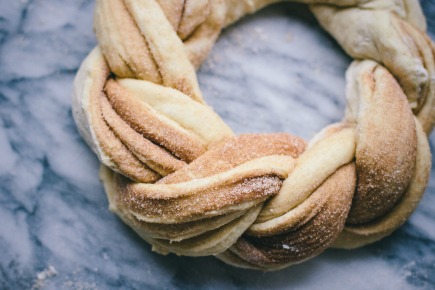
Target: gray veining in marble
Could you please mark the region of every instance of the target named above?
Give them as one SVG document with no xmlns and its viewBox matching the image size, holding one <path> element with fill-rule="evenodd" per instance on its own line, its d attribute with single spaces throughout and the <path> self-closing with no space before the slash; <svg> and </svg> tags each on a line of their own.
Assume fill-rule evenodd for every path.
<svg viewBox="0 0 435 290">
<path fill-rule="evenodd" d="M 70 106 L 73 77 L 81 61 L 96 43 L 92 30 L 92 0 L 0 0 L 0 289 L 355 289 L 435 289 L 435 174 L 434 170 L 422 202 L 409 221 L 392 235 L 378 243 L 353 251 L 329 250 L 315 259 L 277 272 L 265 273 L 234 268 L 211 257 L 197 258 L 161 256 L 150 251 L 150 247 L 108 210 L 107 201 L 98 177 L 99 162 L 80 137 L 72 119 Z M 344 72 L 350 60 L 328 35 L 320 29 L 304 5 L 286 4 L 272 7 L 245 19 L 225 31 L 199 73 L 199 78 L 206 100 L 237 133 L 286 131 L 308 139 L 326 125 L 341 119 L 344 108 Z M 435 40 L 435 0 L 425 0 L 421 2 L 428 19 L 431 36 Z M 431 142 L 433 148 L 435 137 L 432 133 Z"/>
</svg>

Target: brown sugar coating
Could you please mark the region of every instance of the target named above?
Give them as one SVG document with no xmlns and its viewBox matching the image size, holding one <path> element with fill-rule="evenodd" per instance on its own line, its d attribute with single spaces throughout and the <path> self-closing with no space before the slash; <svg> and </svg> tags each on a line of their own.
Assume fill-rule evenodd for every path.
<svg viewBox="0 0 435 290">
<path fill-rule="evenodd" d="M 204 155 L 198 158 L 187 167 L 183 168 L 172 174 L 158 181 L 158 183 L 176 183 L 205 177 L 214 174 L 220 173 L 251 160 L 265 156 L 272 155 L 287 155 L 296 158 L 304 151 L 305 143 L 302 139 L 285 133 L 279 133 L 277 134 L 262 134 L 240 135 L 224 142 L 212 148 Z"/>
</svg>

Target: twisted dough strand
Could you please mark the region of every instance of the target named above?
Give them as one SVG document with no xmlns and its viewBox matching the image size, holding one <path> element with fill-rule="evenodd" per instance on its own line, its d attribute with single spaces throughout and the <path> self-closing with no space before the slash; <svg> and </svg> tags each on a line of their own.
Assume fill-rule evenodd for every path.
<svg viewBox="0 0 435 290">
<path fill-rule="evenodd" d="M 275 270 L 311 258 L 329 247 L 355 248 L 376 241 L 388 235 L 405 222 L 420 200 L 429 177 L 431 160 L 427 137 L 434 124 L 435 74 L 434 46 L 425 34 L 426 26 L 418 0 L 305 0 L 322 26 L 334 37 L 348 54 L 356 59 L 347 72 L 347 106 L 344 120 L 321 131 L 307 144 L 300 138 L 287 134 L 256 134 L 236 136 L 202 99 L 195 72 L 207 55 L 222 29 L 247 14 L 280 0 L 217 0 L 185 1 L 97 0 L 95 15 L 95 29 L 99 44 L 84 61 L 76 77 L 74 86 L 73 113 L 81 134 L 102 162 L 101 177 L 112 209 L 158 252 L 195 256 L 213 255 L 233 265 L 264 270 Z"/>
</svg>

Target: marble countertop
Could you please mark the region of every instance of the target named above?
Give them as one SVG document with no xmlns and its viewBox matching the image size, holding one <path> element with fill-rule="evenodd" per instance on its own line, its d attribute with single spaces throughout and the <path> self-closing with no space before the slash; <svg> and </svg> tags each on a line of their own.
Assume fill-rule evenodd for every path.
<svg viewBox="0 0 435 290">
<path fill-rule="evenodd" d="M 408 222 L 389 237 L 372 245 L 353 251 L 329 250 L 312 260 L 280 271 L 268 273 L 239 269 L 225 264 L 212 257 L 198 258 L 178 257 L 174 255 L 162 256 L 152 252 L 150 247 L 108 210 L 108 203 L 98 176 L 99 162 L 79 135 L 72 118 L 71 109 L 72 81 L 81 61 L 96 44 L 92 27 L 93 0 L 30 0 L 10 1 L 2 0 L 0 7 L 0 289 L 351 289 L 435 289 L 435 174 L 434 169 L 423 200 Z M 294 4 L 283 4 L 268 8 L 253 16 L 248 17 L 225 31 L 199 73 L 199 80 L 206 100 L 237 133 L 286 131 L 308 139 L 325 126 L 342 118 L 344 109 L 344 72 L 351 61 L 329 36 L 320 28 L 305 6 Z M 435 0 L 423 0 L 422 5 L 428 19 L 430 36 L 435 40 Z M 433 152 L 435 137 L 433 133 L 430 139 Z"/>
</svg>

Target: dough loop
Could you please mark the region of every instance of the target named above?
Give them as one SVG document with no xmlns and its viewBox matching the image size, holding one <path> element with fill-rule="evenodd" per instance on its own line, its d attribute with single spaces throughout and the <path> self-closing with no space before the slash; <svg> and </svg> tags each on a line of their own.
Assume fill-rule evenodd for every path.
<svg viewBox="0 0 435 290">
<path fill-rule="evenodd" d="M 382 239 L 403 224 L 416 207 L 422 196 L 430 175 L 431 155 L 427 138 L 434 124 L 435 75 L 434 46 L 425 33 L 426 25 L 418 0 L 299 0 L 308 5 L 320 23 L 355 60 L 347 70 L 347 104 L 345 118 L 339 123 L 328 126 L 307 143 L 298 137 L 283 133 L 234 136 L 233 132 L 202 98 L 195 71 L 207 56 L 222 29 L 244 16 L 279 0 L 96 0 L 95 29 L 99 44 L 84 61 L 75 79 L 73 106 L 73 114 L 81 134 L 102 162 L 101 175 L 112 210 L 158 252 L 194 256 L 214 255 L 221 260 L 237 266 L 265 270 L 274 270 L 309 259 L 329 247 L 354 248 Z"/>
</svg>

